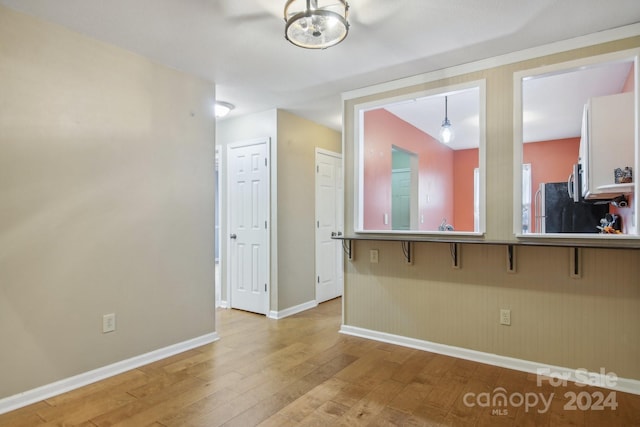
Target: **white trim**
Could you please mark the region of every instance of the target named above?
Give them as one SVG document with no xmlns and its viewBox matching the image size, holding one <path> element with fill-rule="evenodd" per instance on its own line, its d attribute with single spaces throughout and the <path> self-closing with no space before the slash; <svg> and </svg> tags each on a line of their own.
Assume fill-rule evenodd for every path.
<svg viewBox="0 0 640 427">
<path fill-rule="evenodd" d="M 230 308 L 228 301 L 224 300 L 219 300 L 216 306 L 218 308 L 223 308 L 225 309 Z"/>
<path fill-rule="evenodd" d="M 403 88 L 438 80 L 457 76 L 532 59 L 557 53 L 636 36 L 640 34 L 640 22 L 630 25 L 603 31 L 518 51 L 465 64 L 450 67 L 392 81 L 343 92 L 342 97 L 343 101 Z"/>
<path fill-rule="evenodd" d="M 500 367 L 534 374 L 538 374 L 539 370 L 547 370 L 552 373 L 561 375 L 569 381 L 585 384 L 580 378 L 576 377 L 576 369 L 561 367 L 494 354 L 452 346 L 371 330 L 347 325 L 341 325 L 340 333 L 421 350 Z M 640 381 L 635 379 L 617 378 L 615 386 L 606 387 L 605 375 L 589 372 L 589 378 L 598 378 L 597 383 L 602 385 L 601 387 L 623 392 L 640 395 Z"/>
<path fill-rule="evenodd" d="M 342 155 L 341 153 L 332 151 L 317 147 L 315 147 L 315 154 L 323 154 L 329 156 L 336 157 L 334 158 L 342 159 Z"/>
<path fill-rule="evenodd" d="M 84 386 L 142 366 L 219 340 L 218 332 L 214 332 L 162 348 L 108 365 L 29 390 L 15 395 L 0 399 L 0 415 L 14 410 L 46 399 Z"/>
<path fill-rule="evenodd" d="M 274 299 L 277 300 L 278 290 L 279 265 L 278 252 L 279 233 L 278 226 L 278 211 L 279 207 L 278 200 L 278 149 L 279 145 L 277 127 L 277 111 L 276 113 L 276 122 L 274 136 L 269 142 L 270 155 L 269 160 L 270 168 L 269 172 L 270 194 L 269 198 L 270 220 L 269 226 L 270 230 L 269 241 L 269 294 L 269 304 L 267 308 L 267 318 L 269 316 L 271 305 L 271 297 L 273 292 Z M 273 284 L 273 289 L 270 285 Z"/>
<path fill-rule="evenodd" d="M 448 85 L 436 88 L 407 93 L 387 98 L 377 99 L 360 103 L 354 105 L 353 125 L 356 144 L 353 145 L 355 163 L 354 172 L 354 222 L 353 229 L 355 233 L 393 234 L 426 235 L 483 236 L 486 229 L 486 132 L 486 106 L 487 102 L 486 93 L 486 78 Z M 480 183 L 480 196 L 479 211 L 480 215 L 479 230 L 471 232 L 462 231 L 408 230 L 401 233 L 397 230 L 374 230 L 364 229 L 364 154 L 364 133 L 360 126 L 364 119 L 364 112 L 376 108 L 392 103 L 477 88 L 479 95 L 479 103 L 478 108 L 479 124 L 478 160 Z"/>
<path fill-rule="evenodd" d="M 269 318 L 277 320 L 308 310 L 314 308 L 318 306 L 317 300 L 312 300 L 305 303 L 300 304 L 292 307 L 290 307 L 281 311 L 270 311 L 268 315 Z"/>
</svg>

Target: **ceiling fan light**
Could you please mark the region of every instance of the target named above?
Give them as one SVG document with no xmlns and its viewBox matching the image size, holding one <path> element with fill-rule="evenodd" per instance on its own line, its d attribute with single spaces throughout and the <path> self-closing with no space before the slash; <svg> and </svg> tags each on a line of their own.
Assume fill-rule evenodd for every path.
<svg viewBox="0 0 640 427">
<path fill-rule="evenodd" d="M 300 47 L 311 49 L 324 49 L 336 45 L 346 38 L 349 28 L 347 18 L 349 5 L 345 0 L 288 0 L 284 8 L 285 30 L 285 38 L 293 44 Z"/>
</svg>

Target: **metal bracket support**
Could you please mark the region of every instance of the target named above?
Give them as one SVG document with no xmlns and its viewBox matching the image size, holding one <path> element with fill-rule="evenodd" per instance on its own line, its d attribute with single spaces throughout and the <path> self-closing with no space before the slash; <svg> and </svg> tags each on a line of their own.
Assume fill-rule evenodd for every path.
<svg viewBox="0 0 640 427">
<path fill-rule="evenodd" d="M 513 245 L 508 245 L 507 248 L 507 272 L 512 273 L 516 273 L 516 247 Z"/>
<path fill-rule="evenodd" d="M 409 241 L 402 241 L 401 244 L 404 257 L 407 264 L 413 264 L 413 257 L 414 259 L 413 250 L 413 242 Z"/>
<path fill-rule="evenodd" d="M 354 250 L 353 241 L 350 239 L 344 239 L 343 241 L 342 239 L 342 244 L 343 250 L 346 255 L 348 260 L 351 261 L 354 259 Z"/>
<path fill-rule="evenodd" d="M 460 244 L 458 243 L 450 243 L 450 250 L 452 261 L 452 268 L 456 269 L 460 269 L 461 267 L 461 251 Z"/>
</svg>

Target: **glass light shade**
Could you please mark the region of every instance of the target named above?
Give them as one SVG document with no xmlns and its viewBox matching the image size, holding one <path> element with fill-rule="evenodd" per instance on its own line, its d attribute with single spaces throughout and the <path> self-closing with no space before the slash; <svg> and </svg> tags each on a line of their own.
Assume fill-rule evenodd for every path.
<svg viewBox="0 0 640 427">
<path fill-rule="evenodd" d="M 231 104 L 226 102 L 218 101 L 215 103 L 214 110 L 214 114 L 216 118 L 221 118 L 226 116 L 233 108 L 234 110 L 234 105 Z"/>
<path fill-rule="evenodd" d="M 290 0 L 285 4 L 284 17 L 286 22 L 285 33 L 285 38 L 297 46 L 310 49 L 323 49 L 336 45 L 347 37 L 349 26 L 347 19 L 349 4 L 344 0 Z"/>
<path fill-rule="evenodd" d="M 450 122 L 447 118 L 443 122 L 439 132 L 440 136 L 440 141 L 445 144 L 447 144 L 451 142 L 454 138 L 455 134 Z"/>
</svg>

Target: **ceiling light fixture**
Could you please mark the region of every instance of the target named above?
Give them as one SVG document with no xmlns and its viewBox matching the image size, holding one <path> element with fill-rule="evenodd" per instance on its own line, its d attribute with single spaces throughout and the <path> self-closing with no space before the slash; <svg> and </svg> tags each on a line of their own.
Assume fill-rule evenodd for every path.
<svg viewBox="0 0 640 427">
<path fill-rule="evenodd" d="M 284 7 L 285 31 L 285 38 L 296 46 L 311 49 L 324 49 L 336 45 L 346 38 L 349 28 L 349 24 L 347 20 L 349 6 L 346 0 L 288 0 Z"/>
<path fill-rule="evenodd" d="M 222 118 L 226 116 L 228 113 L 236 107 L 232 104 L 227 102 L 220 101 L 216 101 L 214 108 L 214 112 L 215 118 Z"/>
<path fill-rule="evenodd" d="M 445 118 L 441 126 L 439 134 L 440 134 L 440 141 L 445 144 L 449 144 L 453 140 L 454 136 L 454 131 L 452 127 L 451 123 L 448 118 L 448 113 L 447 109 L 448 105 L 448 99 L 445 95 Z"/>
</svg>

